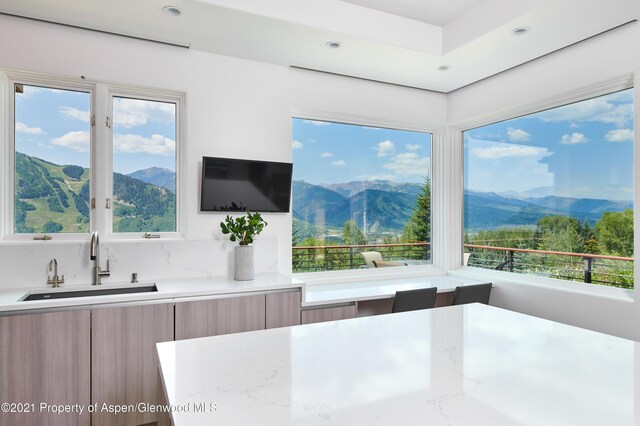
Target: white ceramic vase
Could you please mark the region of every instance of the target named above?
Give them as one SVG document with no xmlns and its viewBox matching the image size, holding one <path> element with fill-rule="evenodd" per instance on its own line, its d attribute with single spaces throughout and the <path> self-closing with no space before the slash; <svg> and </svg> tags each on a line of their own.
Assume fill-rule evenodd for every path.
<svg viewBox="0 0 640 426">
<path fill-rule="evenodd" d="M 234 248 L 234 279 L 240 281 L 247 281 L 255 279 L 254 262 L 254 250 L 252 245 L 239 245 Z"/>
</svg>

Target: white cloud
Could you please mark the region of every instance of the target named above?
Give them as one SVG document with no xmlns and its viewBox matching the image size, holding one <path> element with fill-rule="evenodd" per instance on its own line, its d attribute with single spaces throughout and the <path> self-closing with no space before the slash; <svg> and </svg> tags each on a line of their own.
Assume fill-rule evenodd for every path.
<svg viewBox="0 0 640 426">
<path fill-rule="evenodd" d="M 297 140 L 293 140 L 292 143 L 292 149 L 302 149 L 304 145 L 303 143 Z"/>
<path fill-rule="evenodd" d="M 114 116 L 113 118 L 115 127 L 130 128 L 144 125 L 150 122 L 171 123 L 175 121 L 175 104 L 171 103 L 122 98 L 114 98 L 113 102 Z"/>
<path fill-rule="evenodd" d="M 515 129 L 510 127 L 507 129 L 507 133 L 508 139 L 512 142 L 525 142 L 531 139 L 531 134 L 521 129 Z"/>
<path fill-rule="evenodd" d="M 54 145 L 65 147 L 76 151 L 83 152 L 89 152 L 89 144 L 90 136 L 88 131 L 73 131 L 67 133 L 63 136 L 52 139 L 51 142 Z"/>
<path fill-rule="evenodd" d="M 18 99 L 22 98 L 23 99 L 29 99 L 33 98 L 34 95 L 43 90 L 42 88 L 33 86 L 23 85 L 22 88 L 22 93 L 16 93 L 16 98 Z"/>
<path fill-rule="evenodd" d="M 336 160 L 331 162 L 331 165 L 337 167 L 343 167 L 347 165 L 347 162 L 343 160 Z"/>
<path fill-rule="evenodd" d="M 383 157 L 389 155 L 393 153 L 395 149 L 395 147 L 394 143 L 388 140 L 385 140 L 385 141 L 378 143 L 376 147 L 373 149 L 377 151 L 377 156 L 379 157 Z"/>
<path fill-rule="evenodd" d="M 90 119 L 90 111 L 85 111 L 79 110 L 75 108 L 69 107 L 60 107 L 59 110 L 66 118 L 77 120 L 88 123 Z"/>
<path fill-rule="evenodd" d="M 429 174 L 430 170 L 430 157 L 421 157 L 415 153 L 402 153 L 392 157 L 390 162 L 385 163 L 383 167 L 394 172 L 398 176 L 425 176 Z"/>
<path fill-rule="evenodd" d="M 150 137 L 145 137 L 141 135 L 133 134 L 115 134 L 113 139 L 114 151 L 116 152 L 129 153 L 146 153 L 160 155 L 173 155 L 175 152 L 175 141 L 158 134 L 155 134 Z"/>
<path fill-rule="evenodd" d="M 326 126 L 332 124 L 332 123 L 324 121 L 310 120 L 303 120 L 303 123 L 308 124 L 310 124 L 316 126 Z"/>
<path fill-rule="evenodd" d="M 619 127 L 623 126 L 631 120 L 633 116 L 633 105 L 631 102 L 625 103 L 614 103 L 609 101 L 616 100 L 626 100 L 626 97 L 616 97 L 610 95 L 604 98 L 598 98 L 590 99 L 561 107 L 552 109 L 536 114 L 536 116 L 544 121 L 551 122 L 568 121 L 574 123 L 578 122 L 591 121 L 613 124 Z"/>
<path fill-rule="evenodd" d="M 610 142 L 622 142 L 633 141 L 634 137 L 634 133 L 632 129 L 624 128 L 626 129 L 620 129 L 612 130 L 606 133 L 605 139 Z"/>
<path fill-rule="evenodd" d="M 570 135 L 567 134 L 563 135 L 560 142 L 561 144 L 572 145 L 584 143 L 588 142 L 588 140 L 585 136 L 584 134 L 578 133 L 574 133 Z"/>
<path fill-rule="evenodd" d="M 471 154 L 475 157 L 481 159 L 494 159 L 512 157 L 529 157 L 540 156 L 545 153 L 545 149 L 536 147 L 507 144 L 502 144 L 486 148 L 477 148 L 471 150 Z"/>
<path fill-rule="evenodd" d="M 322 152 L 320 155 L 320 157 L 325 158 L 330 158 L 334 156 L 334 154 L 329 152 Z"/>
<path fill-rule="evenodd" d="M 405 147 L 407 150 L 412 151 L 420 150 L 423 146 L 419 144 L 406 144 Z"/>
<path fill-rule="evenodd" d="M 32 135 L 44 135 L 45 133 L 41 128 L 37 127 L 30 127 L 25 124 L 20 122 L 16 122 L 15 127 L 15 131 L 19 133 L 22 133 Z"/>
<path fill-rule="evenodd" d="M 49 93 L 53 93 L 57 94 L 64 93 L 83 93 L 81 92 L 75 92 L 58 89 L 47 88 L 27 85 L 22 85 L 23 93 L 16 93 L 16 98 L 18 99 L 22 98 L 23 99 L 31 99 L 36 94 L 45 91 Z"/>
</svg>

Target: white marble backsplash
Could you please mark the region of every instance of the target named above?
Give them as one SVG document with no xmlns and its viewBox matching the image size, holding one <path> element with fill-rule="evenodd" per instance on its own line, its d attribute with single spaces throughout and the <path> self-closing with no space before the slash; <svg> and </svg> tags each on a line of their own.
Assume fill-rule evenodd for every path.
<svg viewBox="0 0 640 426">
<path fill-rule="evenodd" d="M 224 240 L 144 240 L 135 242 L 129 241 L 101 242 L 101 267 L 106 268 L 106 259 L 110 260 L 111 277 L 103 278 L 103 284 L 129 282 L 132 273 L 137 272 L 139 281 L 146 281 L 170 278 L 222 276 L 233 274 L 233 243 Z M 49 260 L 57 258 L 59 275 L 65 275 L 65 285 L 78 285 L 90 283 L 93 262 L 89 260 L 89 240 L 81 242 L 0 243 L 0 289 L 35 287 L 46 287 Z M 261 238 L 255 241 L 255 265 L 256 273 L 278 272 L 278 240 L 274 238 Z"/>
</svg>

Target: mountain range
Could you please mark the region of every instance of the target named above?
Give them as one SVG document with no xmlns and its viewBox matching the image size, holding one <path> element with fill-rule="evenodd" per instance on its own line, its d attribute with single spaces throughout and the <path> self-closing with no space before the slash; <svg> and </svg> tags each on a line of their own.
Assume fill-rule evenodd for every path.
<svg viewBox="0 0 640 426">
<path fill-rule="evenodd" d="M 127 176 L 149 183 L 162 188 L 165 188 L 175 194 L 176 190 L 176 177 L 175 172 L 165 168 L 151 167 L 130 173 Z"/>
<path fill-rule="evenodd" d="M 317 185 L 298 180 L 293 182 L 292 194 L 294 219 L 316 225 L 323 222 L 326 227 L 341 228 L 347 219 L 355 219 L 362 229 L 365 200 L 366 204 L 367 227 L 369 231 L 387 231 L 400 232 L 410 217 L 423 185 L 412 183 L 400 183 L 381 180 L 326 184 Z M 534 226 L 541 217 L 552 215 L 570 216 L 582 221 L 587 221 L 593 225 L 605 211 L 620 211 L 633 206 L 631 201 L 616 201 L 601 199 L 573 198 L 550 195 L 535 197 L 525 193 L 501 194 L 489 192 L 466 191 L 464 195 L 465 215 L 465 228 L 470 230 L 491 229 L 503 226 Z M 537 190 L 531 193 L 548 193 L 547 191 Z"/>
</svg>

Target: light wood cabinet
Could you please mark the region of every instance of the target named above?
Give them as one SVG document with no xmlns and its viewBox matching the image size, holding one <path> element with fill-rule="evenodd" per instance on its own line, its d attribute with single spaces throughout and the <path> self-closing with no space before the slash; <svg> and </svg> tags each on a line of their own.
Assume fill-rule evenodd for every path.
<svg viewBox="0 0 640 426">
<path fill-rule="evenodd" d="M 224 298 L 175 303 L 175 336 L 176 340 L 218 335 L 265 329 L 265 294 Z"/>
<path fill-rule="evenodd" d="M 270 293 L 266 294 L 266 329 L 290 326 L 299 325 L 301 321 L 301 291 L 296 291 L 277 293 Z"/>
<path fill-rule="evenodd" d="M 308 309 L 302 310 L 301 317 L 301 323 L 306 324 L 353 318 L 356 318 L 356 308 L 355 303 L 343 306 L 338 306 L 322 308 Z"/>
<path fill-rule="evenodd" d="M 0 402 L 34 405 L 31 413 L 0 413 L 0 424 L 4 426 L 29 426 L 33 425 L 56 426 L 88 426 L 90 422 L 90 414 L 86 411 L 90 401 L 90 310 L 75 310 L 73 311 L 9 316 L 0 317 L 0 346 L 2 353 L 0 360 Z M 83 407 L 83 413 L 54 413 L 41 411 L 40 403 Z"/>
<path fill-rule="evenodd" d="M 92 403 L 98 403 L 99 408 L 104 404 L 120 405 L 146 403 L 154 405 L 165 404 L 157 366 L 156 343 L 174 340 L 174 327 L 173 304 L 155 304 L 149 305 L 109 308 L 100 308 L 92 310 Z M 93 414 L 92 426 L 109 425 L 140 425 L 155 422 L 159 425 L 169 424 L 169 419 L 167 414 L 141 412 L 137 410 L 131 412 L 114 414 L 98 410 Z"/>
</svg>

